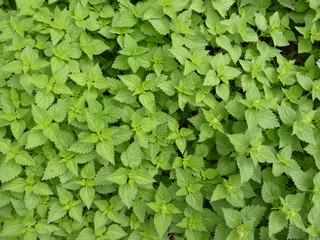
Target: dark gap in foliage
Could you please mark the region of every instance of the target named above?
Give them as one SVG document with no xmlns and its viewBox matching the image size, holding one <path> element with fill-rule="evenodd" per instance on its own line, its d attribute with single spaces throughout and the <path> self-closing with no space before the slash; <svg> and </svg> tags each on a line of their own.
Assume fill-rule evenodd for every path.
<svg viewBox="0 0 320 240">
<path fill-rule="evenodd" d="M 166 232 L 166 234 L 169 240 L 174 240 L 177 238 L 174 238 L 179 236 L 180 237 L 184 235 L 181 233 L 170 232 L 170 228 L 168 228 Z"/>
<path fill-rule="evenodd" d="M 178 157 L 183 158 L 184 157 L 182 153 L 179 151 L 175 152 L 177 153 Z"/>
<path fill-rule="evenodd" d="M 243 42 L 239 44 L 244 48 L 245 48 L 251 43 L 247 42 Z"/>
<path fill-rule="evenodd" d="M 153 188 L 156 189 L 158 188 L 159 184 L 158 182 L 153 182 L 155 183 L 152 183 Z"/>
<path fill-rule="evenodd" d="M 197 115 L 197 111 L 191 111 L 188 106 L 187 104 L 184 110 L 179 109 L 178 111 L 177 109 L 177 113 L 180 118 L 178 121 L 179 123 L 179 127 L 182 128 L 182 127 L 187 128 L 190 124 L 188 120 L 191 117 Z"/>
<path fill-rule="evenodd" d="M 16 2 L 13 0 L 4 0 L 3 4 L 5 8 L 11 10 L 15 10 L 17 9 Z"/>
<path fill-rule="evenodd" d="M 280 67 L 279 66 L 279 65 L 277 61 L 276 57 L 275 57 L 271 59 L 270 63 L 272 63 L 272 65 L 276 68 Z"/>
<path fill-rule="evenodd" d="M 210 200 L 205 198 L 204 197 L 203 206 L 203 207 L 209 209 L 213 209 L 211 203 L 210 205 Z"/>
<path fill-rule="evenodd" d="M 162 170 L 162 172 L 161 176 L 164 176 L 169 177 L 170 175 L 170 171 Z"/>
<path fill-rule="evenodd" d="M 320 106 L 320 100 L 318 99 L 314 99 L 313 101 L 315 109 L 318 109 Z M 314 122 L 320 123 L 320 118 L 316 119 L 316 121 Z"/>
<path fill-rule="evenodd" d="M 110 96 L 110 94 L 108 90 L 102 93 L 104 94 L 102 95 L 106 96 Z"/>
<path fill-rule="evenodd" d="M 234 116 L 230 115 L 228 115 L 228 118 L 226 122 L 232 121 L 230 122 L 237 122 L 238 121 Z"/>
<path fill-rule="evenodd" d="M 261 36 L 260 36 L 257 38 L 261 41 L 265 42 L 272 47 L 275 47 L 273 45 L 273 41 L 271 37 Z"/>
<path fill-rule="evenodd" d="M 198 113 L 198 111 L 191 111 L 190 114 L 192 116 L 196 116 Z"/>
<path fill-rule="evenodd" d="M 207 50 L 209 54 L 209 55 L 213 56 L 222 49 L 219 47 L 214 47 L 210 45 L 206 45 L 205 48 L 205 50 Z"/>
<path fill-rule="evenodd" d="M 281 53 L 289 59 L 295 59 L 295 64 L 298 65 L 304 65 L 304 63 L 307 58 L 308 57 L 304 55 L 306 54 L 299 54 L 298 51 L 298 45 L 296 42 L 290 41 L 288 46 L 280 47 L 276 47 L 282 51 Z"/>
</svg>

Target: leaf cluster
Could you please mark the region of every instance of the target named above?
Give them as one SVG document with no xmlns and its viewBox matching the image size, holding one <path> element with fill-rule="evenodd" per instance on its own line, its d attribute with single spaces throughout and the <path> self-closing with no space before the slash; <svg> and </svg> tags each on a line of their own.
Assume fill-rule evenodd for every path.
<svg viewBox="0 0 320 240">
<path fill-rule="evenodd" d="M 320 49 L 320 2 L 316 0 L 147 0 L 139 1 L 117 0 L 0 0 L 0 239 L 47 240 L 173 240 L 247 240 L 320 239 Z"/>
</svg>

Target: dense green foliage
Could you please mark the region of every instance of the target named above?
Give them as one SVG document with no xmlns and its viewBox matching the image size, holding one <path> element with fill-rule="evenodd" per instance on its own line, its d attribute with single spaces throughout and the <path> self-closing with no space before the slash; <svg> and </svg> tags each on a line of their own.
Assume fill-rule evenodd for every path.
<svg viewBox="0 0 320 240">
<path fill-rule="evenodd" d="M 320 0 L 98 0 L 0 0 L 0 239 L 47 240 L 183 240 L 282 240 L 287 239 L 320 240 L 320 60 Z"/>
</svg>

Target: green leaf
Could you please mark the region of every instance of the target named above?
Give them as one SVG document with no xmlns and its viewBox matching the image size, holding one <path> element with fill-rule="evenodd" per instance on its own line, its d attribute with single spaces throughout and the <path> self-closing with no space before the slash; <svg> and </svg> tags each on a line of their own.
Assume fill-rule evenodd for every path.
<svg viewBox="0 0 320 240">
<path fill-rule="evenodd" d="M 311 144 L 315 144 L 316 142 L 313 130 L 311 126 L 304 124 L 301 122 L 296 121 L 293 125 L 293 134 L 297 135 L 297 137 L 301 140 Z"/>
<path fill-rule="evenodd" d="M 44 91 L 38 91 L 35 97 L 35 101 L 38 106 L 44 109 L 47 109 L 54 101 L 54 96 L 51 92 L 47 93 Z"/>
<path fill-rule="evenodd" d="M 255 109 L 250 108 L 245 111 L 245 118 L 249 129 L 256 127 L 258 124 L 259 110 L 255 110 Z"/>
<path fill-rule="evenodd" d="M 64 208 L 60 203 L 56 202 L 50 206 L 48 214 L 48 223 L 53 222 L 60 219 L 61 218 L 67 214 L 67 210 L 65 209 Z"/>
<path fill-rule="evenodd" d="M 170 31 L 170 21 L 165 18 L 161 18 L 159 19 L 153 19 L 149 20 L 149 21 L 155 29 L 158 32 L 162 35 L 167 35 Z"/>
<path fill-rule="evenodd" d="M 120 226 L 116 224 L 113 224 L 109 226 L 107 232 L 108 236 L 110 236 L 110 238 L 115 239 L 115 240 L 120 239 L 127 235 L 127 234 Z"/>
<path fill-rule="evenodd" d="M 199 192 L 195 192 L 197 193 L 191 193 L 186 196 L 186 201 L 188 205 L 201 212 L 203 211 L 203 197 L 201 193 Z"/>
<path fill-rule="evenodd" d="M 232 143 L 235 148 L 235 150 L 241 154 L 246 153 L 249 149 L 248 150 L 250 142 L 247 136 L 243 134 L 234 134 L 232 135 L 228 135 L 230 142 Z"/>
<path fill-rule="evenodd" d="M 250 151 L 250 155 L 255 164 L 259 162 L 263 163 L 265 162 L 272 163 L 277 161 L 277 160 L 273 151 L 272 152 L 272 148 L 267 146 L 259 146 L 258 149 L 253 149 Z"/>
<path fill-rule="evenodd" d="M 141 83 L 141 80 L 139 76 L 131 74 L 132 75 L 123 75 L 119 76 L 120 80 L 127 86 L 129 90 L 134 92 L 139 87 Z"/>
<path fill-rule="evenodd" d="M 154 224 L 159 237 L 162 238 L 165 233 L 169 227 L 171 223 L 172 219 L 172 216 L 170 215 L 160 213 L 156 213 L 154 216 Z"/>
<path fill-rule="evenodd" d="M 13 121 L 10 126 L 11 131 L 14 137 L 18 140 L 20 140 L 20 138 L 25 130 L 27 126 L 26 122 L 23 120 L 15 120 L 17 121 Z"/>
<path fill-rule="evenodd" d="M 95 170 L 95 166 L 93 161 L 90 161 L 81 171 L 81 177 L 83 178 L 90 179 L 94 179 L 96 173 Z"/>
<path fill-rule="evenodd" d="M 262 192 L 261 192 L 263 200 L 267 203 L 272 203 L 279 200 L 279 196 L 281 196 L 281 191 L 280 187 L 276 184 L 275 183 L 266 181 L 263 185 L 262 188 Z"/>
<path fill-rule="evenodd" d="M 238 211 L 234 209 L 226 208 L 222 208 L 223 214 L 224 215 L 224 219 L 226 223 L 229 228 L 234 229 L 241 225 L 243 220 L 243 215 Z"/>
<path fill-rule="evenodd" d="M 86 118 L 88 125 L 89 129 L 94 132 L 101 132 L 106 126 L 105 122 L 100 118 L 94 114 L 88 111 L 86 111 Z"/>
<path fill-rule="evenodd" d="M 265 109 L 263 110 L 259 110 L 259 114 L 257 118 L 258 119 L 258 123 L 261 128 L 266 129 L 275 128 L 280 126 L 278 121 L 274 113 L 269 109 Z"/>
<path fill-rule="evenodd" d="M 69 211 L 69 216 L 80 223 L 84 222 L 83 221 L 82 219 L 83 217 L 83 206 L 80 204 L 77 205 L 72 207 L 71 207 Z"/>
<path fill-rule="evenodd" d="M 5 163 L 3 161 L 1 165 L 0 166 L 0 173 L 1 171 L 0 177 L 0 181 L 2 182 L 6 182 L 11 180 L 18 176 L 21 172 L 22 171 L 22 167 L 20 165 L 13 161 L 10 161 Z"/>
<path fill-rule="evenodd" d="M 237 165 L 239 169 L 241 180 L 241 182 L 246 182 L 253 177 L 255 168 L 255 166 L 253 162 L 250 158 L 239 156 L 241 157 L 237 157 Z"/>
<path fill-rule="evenodd" d="M 242 36 L 243 41 L 248 42 L 257 42 L 258 40 L 258 36 L 256 32 L 251 28 L 250 27 L 246 27 L 243 32 L 240 32 L 241 38 Z"/>
<path fill-rule="evenodd" d="M 150 173 L 145 169 L 138 169 L 135 174 L 134 179 L 137 183 L 141 185 L 146 184 L 148 184 L 154 182 L 154 180 Z"/>
<path fill-rule="evenodd" d="M 277 30 L 274 30 L 270 32 L 272 38 L 275 46 L 283 47 L 284 46 L 288 46 L 289 44 L 288 40 L 287 39 L 283 34 L 283 33 Z"/>
<path fill-rule="evenodd" d="M 307 53 L 311 51 L 312 49 L 312 43 L 308 40 L 310 39 L 300 38 L 299 37 L 298 48 L 298 53 Z"/>
<path fill-rule="evenodd" d="M 279 3 L 284 6 L 292 10 L 295 10 L 295 5 L 297 3 L 293 0 L 278 0 Z"/>
<path fill-rule="evenodd" d="M 210 138 L 214 135 L 214 130 L 213 128 L 208 125 L 210 124 L 204 123 L 206 124 L 202 124 L 200 128 L 199 142 L 202 142 Z"/>
<path fill-rule="evenodd" d="M 232 0 L 223 1 L 221 0 L 212 0 L 211 2 L 213 7 L 219 12 L 222 17 L 225 17 L 227 12 L 234 3 L 236 1 Z"/>
<path fill-rule="evenodd" d="M 216 87 L 216 91 L 217 95 L 225 101 L 227 101 L 229 98 L 230 92 L 229 87 L 225 84 L 221 84 L 217 86 Z"/>
<path fill-rule="evenodd" d="M 132 206 L 132 204 L 136 196 L 138 191 L 137 192 L 137 187 L 133 186 L 129 186 L 131 185 L 127 183 L 125 184 L 120 186 L 119 189 L 119 195 L 123 203 L 129 208 L 133 207 Z"/>
<path fill-rule="evenodd" d="M 279 28 L 281 24 L 281 22 L 280 18 L 279 13 L 280 12 L 276 11 L 270 16 L 269 21 L 272 29 L 273 28 Z"/>
<path fill-rule="evenodd" d="M 87 186 L 80 188 L 80 196 L 83 201 L 88 209 L 89 209 L 94 199 L 95 195 L 95 191 L 94 187 Z"/>
<path fill-rule="evenodd" d="M 26 151 L 23 150 L 19 152 L 16 156 L 15 160 L 18 164 L 26 166 L 35 166 L 36 164 L 32 156 Z"/>
<path fill-rule="evenodd" d="M 32 187 L 33 193 L 40 195 L 52 195 L 53 193 L 48 185 L 48 184 L 42 182 L 38 182 Z"/>
<path fill-rule="evenodd" d="M 63 188 L 59 187 L 57 187 L 57 191 L 60 203 L 64 205 L 70 202 L 73 198 L 73 194 L 69 191 Z"/>
<path fill-rule="evenodd" d="M 94 225 L 96 229 L 97 229 L 105 225 L 108 220 L 108 216 L 102 212 L 100 211 L 96 211 L 95 215 L 94 216 Z"/>
<path fill-rule="evenodd" d="M 82 230 L 81 231 L 77 237 L 76 240 L 95 240 L 96 238 L 96 237 L 92 229 L 90 228 L 85 228 Z"/>
<path fill-rule="evenodd" d="M 233 99 L 228 101 L 225 107 L 226 109 L 231 115 L 240 120 L 243 119 L 244 119 L 245 106 L 238 101 L 239 99 L 240 101 L 241 97 L 237 96 Z"/>
<path fill-rule="evenodd" d="M 28 149 L 37 147 L 42 145 L 47 142 L 48 139 L 45 137 L 40 129 L 33 129 L 28 132 L 26 148 Z"/>
<path fill-rule="evenodd" d="M 120 168 L 118 169 L 114 172 L 107 176 L 107 180 L 118 184 L 121 185 L 122 185 L 126 184 L 127 180 L 128 170 L 124 168 Z"/>
<path fill-rule="evenodd" d="M 294 122 L 296 118 L 297 114 L 290 106 L 285 106 L 285 105 L 283 106 L 279 106 L 278 108 L 278 112 L 281 120 L 284 124 L 288 125 L 292 125 Z"/>
<path fill-rule="evenodd" d="M 114 147 L 113 143 L 109 140 L 103 140 L 103 141 L 98 143 L 96 147 L 96 150 L 98 154 L 109 162 L 113 164 L 115 164 L 114 159 Z"/>
<path fill-rule="evenodd" d="M 303 206 L 305 198 L 305 193 L 297 193 L 295 194 L 288 194 L 285 199 L 286 200 L 281 199 L 283 204 L 283 205 L 287 205 L 290 209 L 298 210 L 298 211 L 303 208 Z"/>
<path fill-rule="evenodd" d="M 215 86 L 219 84 L 220 83 L 220 79 L 219 78 L 215 72 L 214 70 L 209 70 L 207 73 L 203 83 L 204 86 Z"/>
<path fill-rule="evenodd" d="M 255 22 L 257 26 L 260 30 L 265 31 L 263 32 L 267 31 L 268 27 L 267 21 L 266 20 L 264 16 L 260 13 L 255 13 Z"/>
<path fill-rule="evenodd" d="M 14 192 L 23 192 L 25 191 L 26 183 L 25 179 L 21 178 L 17 178 L 13 180 L 12 181 L 5 184 L 2 189 L 4 190 L 8 190 Z"/>
<path fill-rule="evenodd" d="M 155 112 L 156 105 L 155 104 L 155 97 L 153 93 L 149 92 L 145 92 L 139 95 L 139 100 L 140 102 L 143 106 L 144 107 L 150 112 L 153 113 Z"/>
<path fill-rule="evenodd" d="M 7 72 L 14 73 L 18 74 L 22 72 L 22 67 L 23 67 L 21 63 L 22 62 L 15 60 L 17 61 L 12 61 L 8 63 L 7 63 L 3 66 L 1 68 L 2 71 Z"/>
<path fill-rule="evenodd" d="M 139 166 L 142 160 L 142 153 L 140 148 L 137 142 L 133 142 L 121 155 L 121 160 L 124 165 L 127 166 L 131 167 L 131 168 Z"/>
<path fill-rule="evenodd" d="M 317 164 L 318 169 L 320 169 L 320 152 L 319 143 L 315 144 L 309 144 L 305 149 L 307 152 L 308 153 L 312 155 L 315 160 L 316 166 Z"/>
<path fill-rule="evenodd" d="M 270 213 L 269 220 L 269 236 L 271 236 L 279 232 L 284 228 L 287 226 L 287 221 L 285 217 L 279 212 L 281 211 L 273 211 Z"/>
<path fill-rule="evenodd" d="M 167 203 L 171 201 L 172 200 L 172 196 L 170 192 L 165 186 L 164 184 L 160 183 L 160 184 L 155 195 L 155 199 L 157 202 L 161 202 L 163 201 Z M 320 183 L 319 184 L 320 186 Z"/>
<path fill-rule="evenodd" d="M 312 79 L 310 77 L 302 75 L 303 74 L 297 73 L 297 80 L 298 82 L 304 90 L 310 91 L 312 89 L 313 83 Z"/>
<path fill-rule="evenodd" d="M 220 184 L 218 185 L 217 186 L 213 192 L 212 196 L 211 197 L 211 201 L 215 201 L 219 200 L 224 199 L 226 198 L 228 194 L 226 190 L 223 185 Z"/>
<path fill-rule="evenodd" d="M 290 175 L 298 189 L 302 191 L 308 191 L 313 185 L 313 176 L 312 172 L 305 172 L 297 170 L 290 172 Z"/>
<path fill-rule="evenodd" d="M 68 149 L 70 151 L 77 153 L 83 154 L 90 153 L 94 148 L 94 144 L 92 143 L 90 143 L 77 141 L 73 143 Z"/>
<path fill-rule="evenodd" d="M 114 17 L 112 21 L 112 26 L 115 27 L 120 27 L 118 28 L 125 27 L 132 27 L 137 23 L 137 19 L 135 17 L 132 13 L 131 11 L 127 10 L 121 10 L 123 11 L 119 11 Z"/>
</svg>

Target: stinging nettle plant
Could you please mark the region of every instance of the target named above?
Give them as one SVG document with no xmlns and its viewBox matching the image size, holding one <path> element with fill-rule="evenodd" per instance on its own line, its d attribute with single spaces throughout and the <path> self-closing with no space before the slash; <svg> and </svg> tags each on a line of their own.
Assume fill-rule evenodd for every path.
<svg viewBox="0 0 320 240">
<path fill-rule="evenodd" d="M 35 240 L 234 240 L 280 240 L 287 239 L 320 240 L 320 52 L 320 2 L 316 0 L 178 0 L 0 0 L 0 240 Z"/>
</svg>

